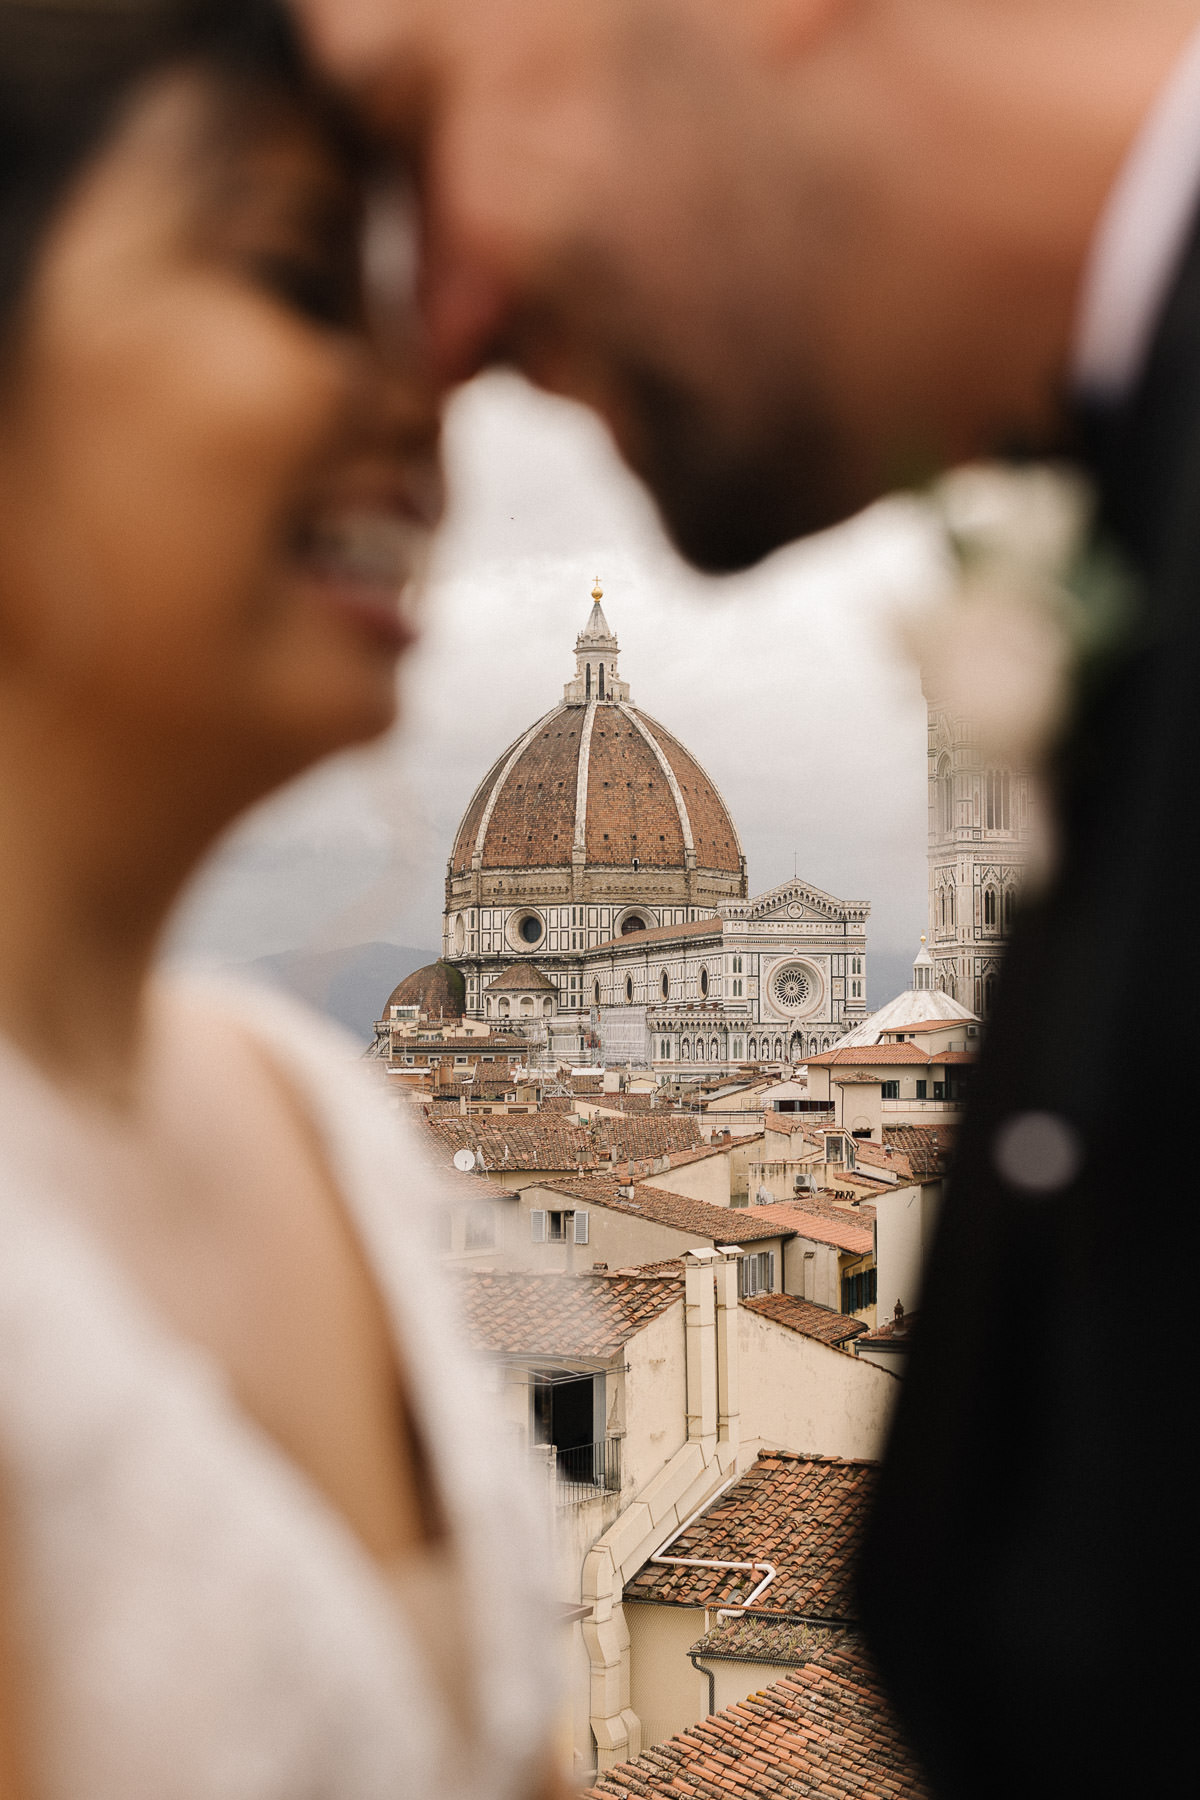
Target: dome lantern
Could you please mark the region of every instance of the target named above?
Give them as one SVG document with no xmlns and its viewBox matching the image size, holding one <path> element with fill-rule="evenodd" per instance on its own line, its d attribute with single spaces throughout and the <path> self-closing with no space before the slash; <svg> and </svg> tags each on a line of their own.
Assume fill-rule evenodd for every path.
<svg viewBox="0 0 1200 1800">
<path fill-rule="evenodd" d="M 568 705 L 587 705 L 594 701 L 620 702 L 629 700 L 629 685 L 618 677 L 619 646 L 602 609 L 603 591 L 598 576 L 592 591 L 593 605 L 586 624 L 575 641 L 576 673 L 574 679 L 564 684 L 564 702 Z"/>
</svg>

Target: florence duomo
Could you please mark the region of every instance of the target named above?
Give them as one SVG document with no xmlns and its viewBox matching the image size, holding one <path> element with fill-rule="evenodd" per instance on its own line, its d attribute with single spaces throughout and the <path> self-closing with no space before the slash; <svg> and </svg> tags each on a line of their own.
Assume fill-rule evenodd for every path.
<svg viewBox="0 0 1200 1800">
<path fill-rule="evenodd" d="M 447 871 L 443 958 L 462 972 L 467 1016 L 520 1025 L 554 1061 L 713 1070 L 746 1061 L 797 1061 L 828 1048 L 866 1015 L 866 902 L 839 900 L 799 877 L 753 897 L 737 828 L 712 778 L 671 732 L 632 703 L 598 581 L 562 699 L 499 756 L 478 787 L 459 826 Z"/>
</svg>

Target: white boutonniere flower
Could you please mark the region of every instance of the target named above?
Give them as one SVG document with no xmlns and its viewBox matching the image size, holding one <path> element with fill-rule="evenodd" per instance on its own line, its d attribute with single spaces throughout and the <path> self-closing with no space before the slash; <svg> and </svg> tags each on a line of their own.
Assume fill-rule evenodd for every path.
<svg viewBox="0 0 1200 1800">
<path fill-rule="evenodd" d="M 988 464 L 959 468 L 939 481 L 928 496 L 943 538 L 950 579 L 940 600 L 911 622 L 906 636 L 920 663 L 927 699 L 973 720 L 984 753 L 1016 768 L 1042 764 L 1067 716 L 1080 636 L 1079 602 L 1072 584 L 1088 544 L 1095 506 L 1086 478 L 1069 467 Z"/>
</svg>

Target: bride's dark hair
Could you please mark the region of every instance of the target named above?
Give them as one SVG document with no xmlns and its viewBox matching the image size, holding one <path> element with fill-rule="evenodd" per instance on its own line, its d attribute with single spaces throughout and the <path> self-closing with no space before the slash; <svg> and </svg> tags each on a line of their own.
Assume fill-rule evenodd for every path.
<svg viewBox="0 0 1200 1800">
<path fill-rule="evenodd" d="M 292 22 L 278 0 L 0 0 L 0 341 L 7 337 L 42 236 L 62 196 L 113 126 L 130 92 L 159 69 L 194 66 L 224 83 L 256 89 L 263 87 L 316 99 Z"/>
</svg>

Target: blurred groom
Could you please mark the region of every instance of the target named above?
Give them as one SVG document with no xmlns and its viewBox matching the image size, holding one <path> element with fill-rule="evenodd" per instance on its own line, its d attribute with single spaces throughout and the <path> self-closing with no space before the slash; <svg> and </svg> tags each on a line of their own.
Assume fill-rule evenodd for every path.
<svg viewBox="0 0 1200 1800">
<path fill-rule="evenodd" d="M 981 453 L 1073 449 L 1099 484 L 1102 527 L 1140 576 L 1140 612 L 1119 659 L 1081 706 L 1059 768 L 1060 866 L 1053 892 L 1028 909 L 1015 937 L 963 1131 L 865 1558 L 862 1597 L 874 1652 L 937 1794 L 975 1799 L 1160 1792 L 1189 1748 L 1192 1500 L 1185 1456 L 1197 1400 L 1182 1328 L 1197 1266 L 1197 1198 L 1184 1128 L 1200 1090 L 1200 945 L 1195 926 L 1200 697 L 1200 5 L 1177 0 L 299 0 L 315 45 L 378 132 L 414 159 L 425 217 L 424 305 L 436 356 L 452 378 L 500 360 L 599 409 L 686 556 L 707 569 L 740 568 L 796 535 L 835 522 L 888 488 Z"/>
</svg>

